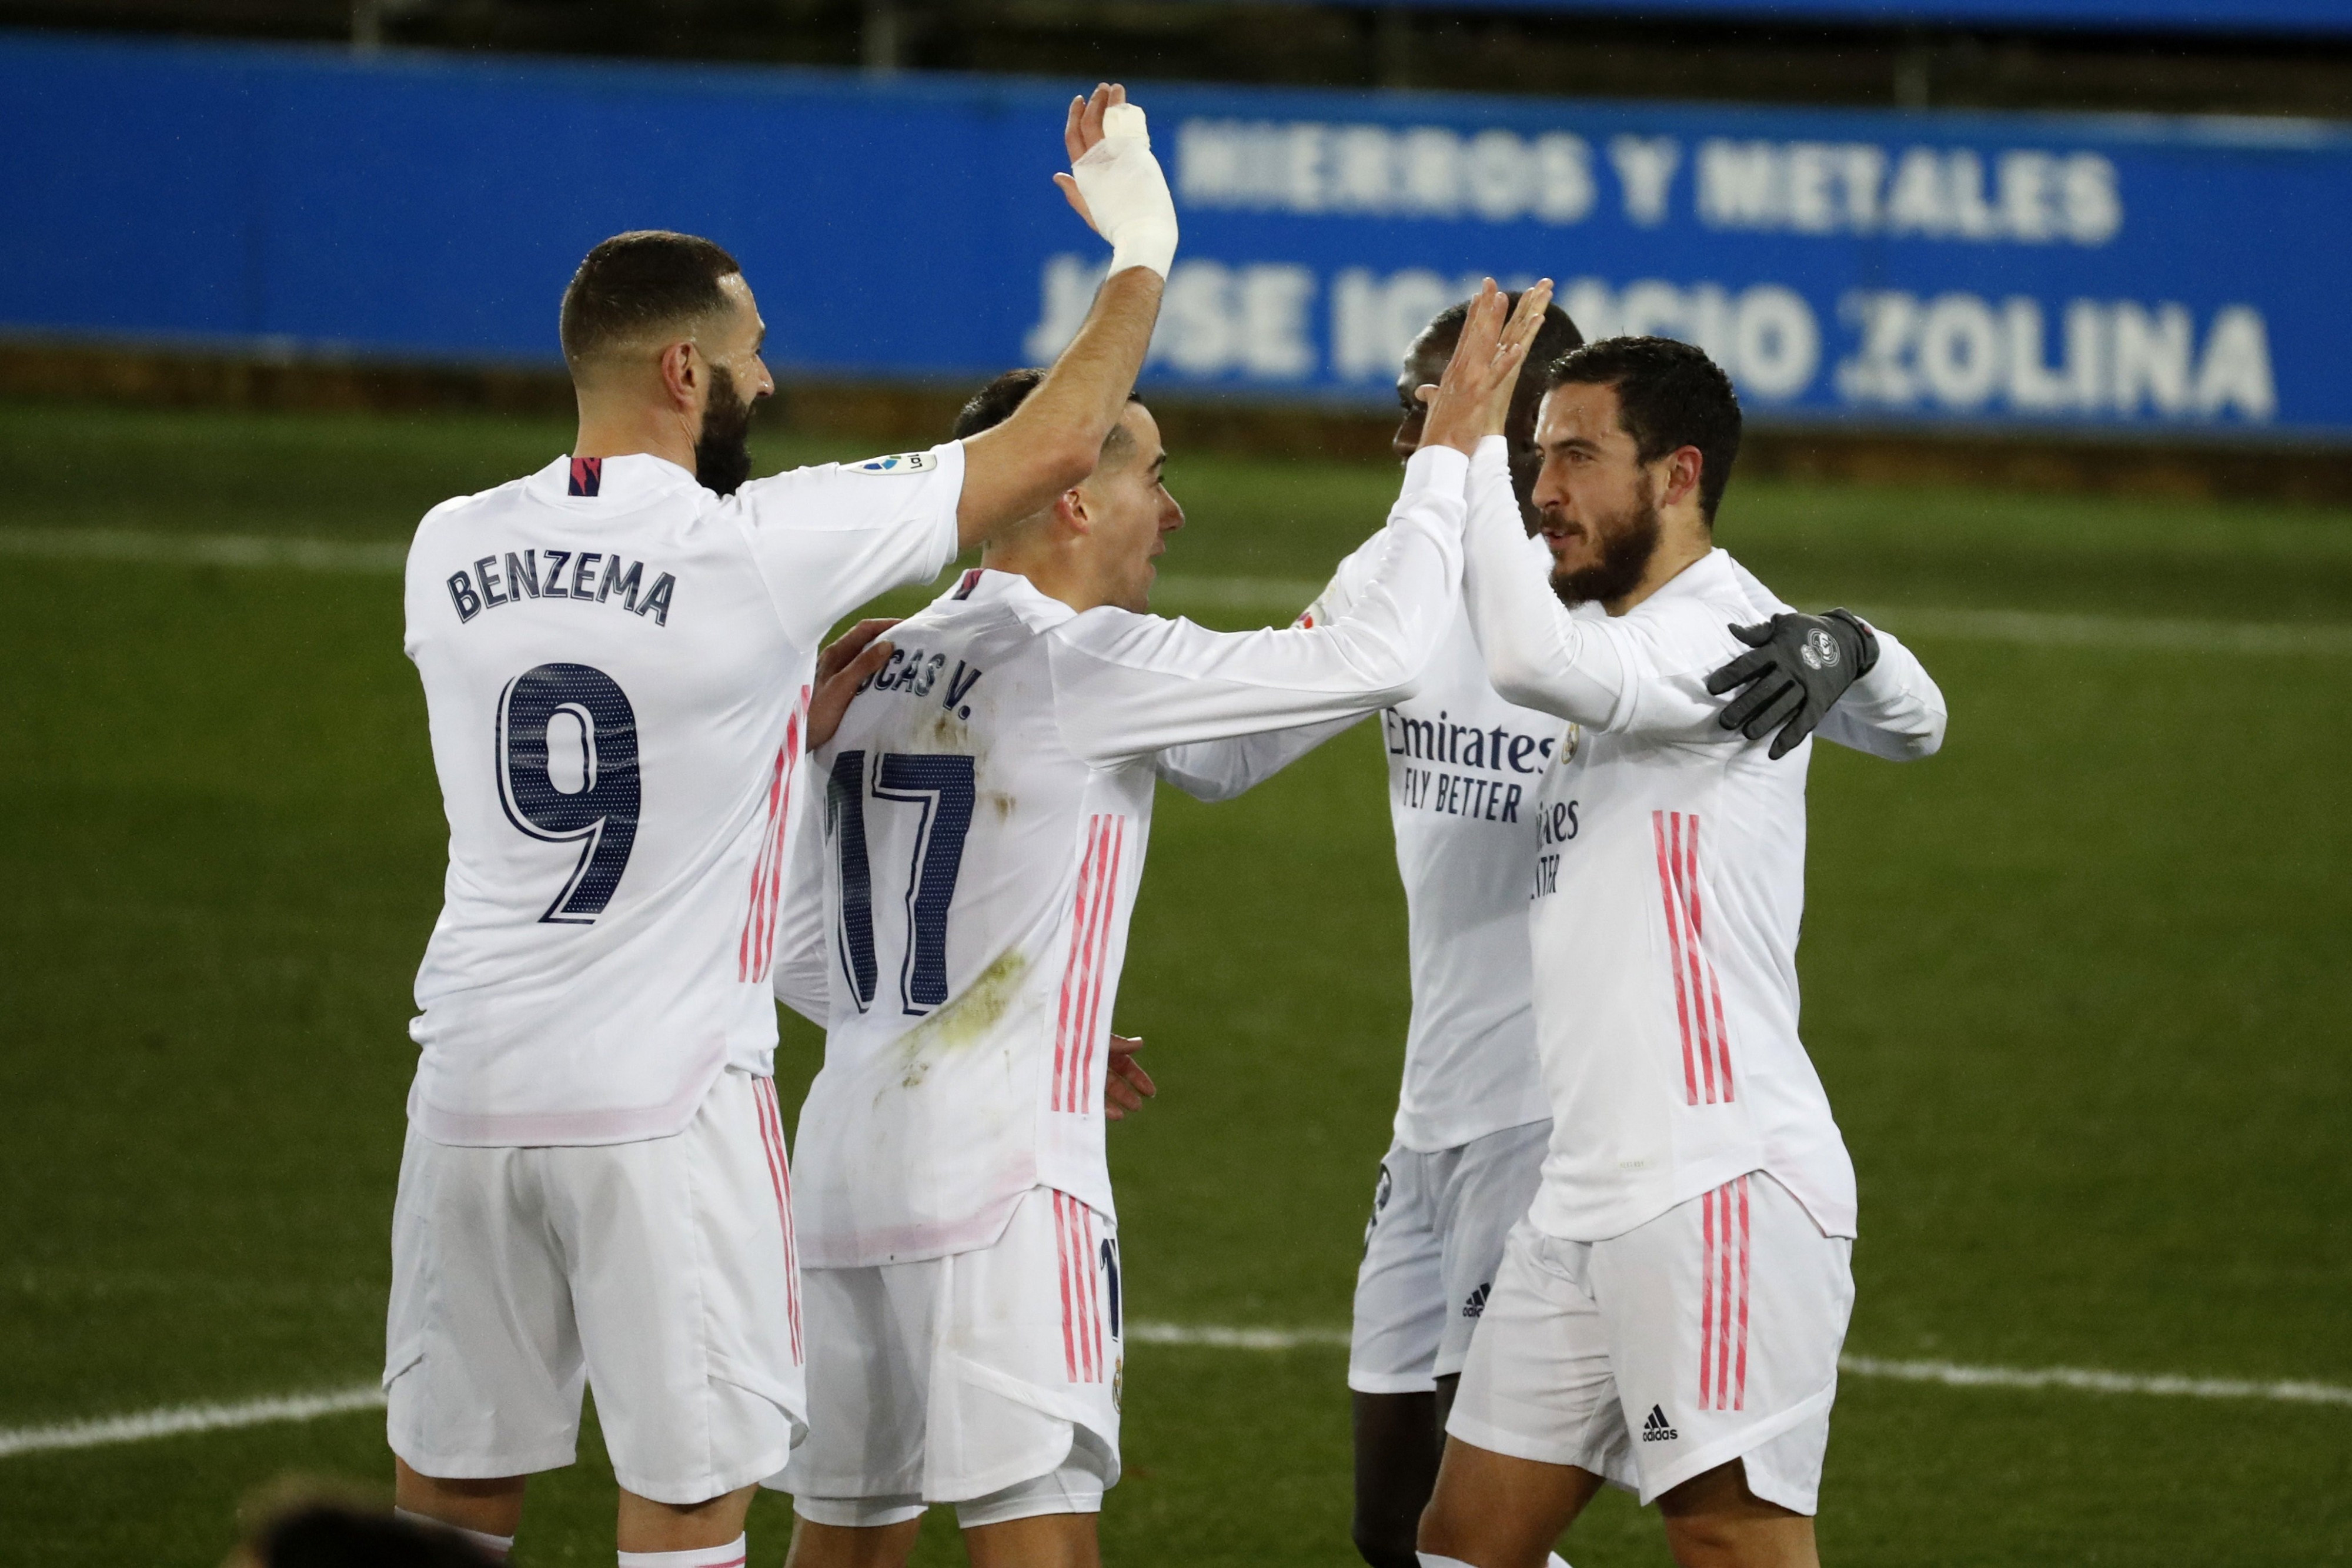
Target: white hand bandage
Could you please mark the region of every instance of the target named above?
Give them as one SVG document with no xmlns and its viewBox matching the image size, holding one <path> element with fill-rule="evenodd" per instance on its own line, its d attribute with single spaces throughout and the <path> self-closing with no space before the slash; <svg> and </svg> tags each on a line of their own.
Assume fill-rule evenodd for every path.
<svg viewBox="0 0 2352 1568">
<path fill-rule="evenodd" d="M 1171 267 L 1178 238 L 1176 214 L 1167 183 L 1150 147 L 1143 111 L 1132 104 L 1115 104 L 1105 112 L 1105 138 L 1076 162 L 1072 172 L 1097 229 L 1113 246 L 1112 274 L 1130 267 L 1149 267 L 1165 279 Z"/>
</svg>

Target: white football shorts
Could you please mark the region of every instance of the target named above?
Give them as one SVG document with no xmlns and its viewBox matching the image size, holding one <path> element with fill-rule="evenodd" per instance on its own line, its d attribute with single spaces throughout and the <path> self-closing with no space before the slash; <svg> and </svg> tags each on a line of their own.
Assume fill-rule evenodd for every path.
<svg viewBox="0 0 2352 1568">
<path fill-rule="evenodd" d="M 1738 1458 L 1755 1495 L 1806 1515 L 1815 1513 L 1841 1351 L 1853 1301 L 1850 1239 L 1828 1237 L 1781 1185 L 1759 1170 L 1686 1202 L 1623 1235 L 1596 1243 L 1560 1241 L 1523 1222 L 1512 1232 L 1447 1425 L 1449 1435 L 1502 1455 L 1580 1468 L 1639 1494 L 1644 1505 L 1683 1482 Z"/>
<path fill-rule="evenodd" d="M 1041 1186 L 1024 1196 L 997 1242 L 977 1250 L 899 1264 L 808 1270 L 805 1277 L 810 1436 L 770 1485 L 794 1494 L 796 1512 L 818 1523 L 864 1527 L 902 1522 L 935 1503 L 955 1503 L 966 1527 L 1047 1513 L 1096 1511 L 1118 1476 L 1118 1402 L 1123 1371 L 1121 1286 L 1116 1224 L 1069 1196 Z"/>
<path fill-rule="evenodd" d="M 395 1203 L 385 1374 L 390 1447 L 417 1472 L 444 1479 L 508 1477 L 562 1467 L 574 1459 L 584 1383 L 593 1386 L 606 1446 L 620 1485 L 646 1499 L 682 1505 L 708 1500 L 775 1472 L 804 1427 L 801 1321 L 782 1132 L 772 1080 L 731 1071 L 721 1073 L 692 1123 L 669 1137 L 594 1146 L 481 1147 L 446 1145 L 408 1133 Z"/>
<path fill-rule="evenodd" d="M 1430 1392 L 1439 1378 L 1460 1373 L 1513 1226 L 1526 1214 L 1537 1190 L 1551 1124 L 1539 1122 L 1496 1132 L 1454 1148 L 1422 1153 L 1394 1144 L 1383 1157 L 1355 1292 L 1348 1385 L 1360 1394 Z"/>
</svg>

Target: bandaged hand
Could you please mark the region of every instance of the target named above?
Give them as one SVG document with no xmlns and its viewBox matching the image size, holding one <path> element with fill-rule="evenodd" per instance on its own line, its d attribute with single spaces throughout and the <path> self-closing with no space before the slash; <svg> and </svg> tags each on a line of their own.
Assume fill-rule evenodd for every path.
<svg viewBox="0 0 2352 1568">
<path fill-rule="evenodd" d="M 1123 86 L 1099 85 L 1091 98 L 1073 99 L 1066 126 L 1066 145 L 1072 162 L 1072 172 L 1054 176 L 1075 210 L 1113 246 L 1110 273 L 1145 266 L 1165 279 L 1171 267 L 1179 236 L 1174 206 L 1163 172 L 1151 152 L 1143 110 L 1126 102 Z"/>
</svg>

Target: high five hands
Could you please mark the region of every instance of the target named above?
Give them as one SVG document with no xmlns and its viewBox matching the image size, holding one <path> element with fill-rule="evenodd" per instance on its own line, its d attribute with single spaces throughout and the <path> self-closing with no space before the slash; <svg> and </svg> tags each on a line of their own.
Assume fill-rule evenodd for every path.
<svg viewBox="0 0 2352 1568">
<path fill-rule="evenodd" d="M 1517 309 L 1508 311 L 1507 298 L 1489 277 L 1471 303 L 1454 353 L 1438 386 L 1421 385 L 1414 395 L 1429 405 L 1422 445 L 1444 444 L 1470 455 L 1483 437 L 1503 434 L 1521 370 L 1552 296 L 1552 281 L 1543 279 L 1523 292 Z"/>
</svg>

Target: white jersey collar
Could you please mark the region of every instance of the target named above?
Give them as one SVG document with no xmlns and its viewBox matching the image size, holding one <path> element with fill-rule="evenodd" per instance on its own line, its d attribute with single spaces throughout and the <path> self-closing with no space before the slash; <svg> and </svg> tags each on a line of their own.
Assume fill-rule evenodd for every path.
<svg viewBox="0 0 2352 1568">
<path fill-rule="evenodd" d="M 562 505 L 633 504 L 682 486 L 699 487 L 695 476 L 678 465 L 646 453 L 598 458 L 559 457 L 524 480 L 525 491 L 535 498 Z"/>
<path fill-rule="evenodd" d="M 1736 580 L 1732 559 L 1721 546 L 1715 546 L 1649 595 L 1651 601 L 1684 597 L 1701 597 Z"/>
<path fill-rule="evenodd" d="M 960 574 L 954 585 L 934 603 L 944 605 L 955 602 L 1003 603 L 1034 632 L 1042 632 L 1075 618 L 1077 612 L 1062 601 L 1042 592 L 1024 575 L 975 566 Z"/>
</svg>

